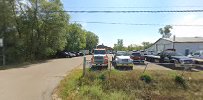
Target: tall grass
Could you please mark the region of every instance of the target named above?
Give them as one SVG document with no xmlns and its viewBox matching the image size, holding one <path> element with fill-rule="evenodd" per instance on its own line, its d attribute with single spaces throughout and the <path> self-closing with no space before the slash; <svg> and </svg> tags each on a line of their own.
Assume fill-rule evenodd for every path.
<svg viewBox="0 0 203 100">
<path fill-rule="evenodd" d="M 114 70 L 109 74 L 109 72 L 107 71 L 89 71 L 86 75 L 85 77 L 81 78 L 81 70 L 77 70 L 73 72 L 72 73 L 72 74 L 66 77 L 61 83 L 58 90 L 59 90 L 59 96 L 64 100 L 119 100 L 123 100 L 146 99 L 151 99 L 158 100 L 165 99 L 163 100 L 172 99 L 191 100 L 196 99 L 194 100 L 199 100 L 203 99 L 203 72 L 195 73 L 186 72 L 183 77 L 184 77 L 184 83 L 187 88 L 183 87 L 181 84 L 177 84 L 176 76 L 177 76 L 182 73 L 178 72 L 172 71 L 148 71 L 144 75 L 149 75 L 151 79 L 150 82 L 146 82 L 140 79 L 140 78 L 143 74 L 142 71 L 137 70 L 133 71 L 125 72 L 121 72 Z"/>
</svg>

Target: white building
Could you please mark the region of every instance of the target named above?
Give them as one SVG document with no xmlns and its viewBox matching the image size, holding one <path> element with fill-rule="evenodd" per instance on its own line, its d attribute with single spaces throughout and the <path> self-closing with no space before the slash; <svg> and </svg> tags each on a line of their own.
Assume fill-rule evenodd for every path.
<svg viewBox="0 0 203 100">
<path fill-rule="evenodd" d="M 169 49 L 174 49 L 179 53 L 186 55 L 187 55 L 192 52 L 194 52 L 198 50 L 203 50 L 203 37 L 175 37 L 171 38 L 161 38 L 155 42 L 152 46 L 147 49 L 147 51 L 155 51 L 153 52 L 158 53 L 164 50 Z"/>
</svg>

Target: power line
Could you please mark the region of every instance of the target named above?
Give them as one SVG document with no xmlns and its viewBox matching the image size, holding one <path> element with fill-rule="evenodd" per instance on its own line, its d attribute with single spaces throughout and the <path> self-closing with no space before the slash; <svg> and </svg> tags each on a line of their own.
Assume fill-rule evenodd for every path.
<svg viewBox="0 0 203 100">
<path fill-rule="evenodd" d="M 75 22 L 76 23 L 85 23 L 98 24 L 107 24 L 120 25 L 128 25 L 141 26 L 163 26 L 167 25 L 176 26 L 184 26 L 197 27 L 203 27 L 203 25 L 199 25 L 185 24 L 149 24 L 135 23 L 121 23 L 107 22 L 91 22 L 77 21 L 69 21 L 73 23 Z"/>
<path fill-rule="evenodd" d="M 129 11 L 125 10 L 127 11 L 122 10 L 118 11 L 106 11 L 108 10 L 104 11 L 84 11 L 86 10 L 82 11 L 84 10 L 76 11 L 67 11 L 63 10 L 65 11 L 47 11 L 50 12 L 62 12 L 77 13 L 187 13 L 185 12 L 194 13 L 198 13 L 203 12 L 203 10 L 153 10 L 155 11 L 151 10 L 131 10 Z"/>
<path fill-rule="evenodd" d="M 194 6 L 190 5 L 192 6 L 142 6 L 132 7 L 134 6 L 128 7 L 130 6 L 126 7 L 124 6 L 118 7 L 65 7 L 68 8 L 203 8 L 203 6 Z"/>
</svg>

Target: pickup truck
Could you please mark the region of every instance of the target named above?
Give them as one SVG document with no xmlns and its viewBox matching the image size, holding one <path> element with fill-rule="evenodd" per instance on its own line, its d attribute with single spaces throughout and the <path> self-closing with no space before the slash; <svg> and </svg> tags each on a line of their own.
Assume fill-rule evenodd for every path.
<svg viewBox="0 0 203 100">
<path fill-rule="evenodd" d="M 112 59 L 112 64 L 115 68 L 116 69 L 120 69 L 121 67 L 126 68 L 134 69 L 133 68 L 133 61 L 130 57 L 130 54 L 128 52 L 124 51 L 117 51 Z"/>
<path fill-rule="evenodd" d="M 145 58 L 147 61 L 161 63 L 173 63 L 175 67 L 178 67 L 189 66 L 193 64 L 194 64 L 194 62 L 191 58 L 184 56 L 183 55 L 178 53 L 173 49 L 168 49 L 156 55 L 149 55 L 145 56 Z"/>
<path fill-rule="evenodd" d="M 190 58 L 194 60 L 195 64 L 201 64 L 202 66 L 203 62 L 203 50 L 200 50 L 195 52 L 191 55 L 189 55 Z"/>
<path fill-rule="evenodd" d="M 95 67 L 106 68 L 107 70 L 108 66 L 108 57 L 105 49 L 94 49 L 93 54 L 91 60 L 92 67 Z"/>
</svg>

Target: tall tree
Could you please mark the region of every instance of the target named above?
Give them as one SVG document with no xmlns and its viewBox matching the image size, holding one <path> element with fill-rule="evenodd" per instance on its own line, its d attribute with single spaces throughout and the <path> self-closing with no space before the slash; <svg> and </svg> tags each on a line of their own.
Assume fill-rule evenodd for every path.
<svg viewBox="0 0 203 100">
<path fill-rule="evenodd" d="M 87 31 L 86 34 L 86 48 L 87 50 L 91 50 L 97 46 L 99 41 L 99 37 L 95 34 L 93 32 Z"/>
<path fill-rule="evenodd" d="M 68 44 L 66 46 L 66 50 L 73 51 L 78 51 L 82 49 L 85 49 L 86 45 L 86 32 L 83 30 L 81 25 L 76 23 L 72 23 L 74 24 L 70 24 L 68 28 L 67 37 L 68 35 L 67 40 Z"/>
<path fill-rule="evenodd" d="M 0 11 L 5 13 L 1 14 L 0 15 L 0 21 L 4 23 L 4 24 L 0 23 L 0 34 L 1 38 L 4 34 L 4 39 L 6 55 L 6 60 L 10 63 L 34 60 L 46 58 L 49 56 L 54 54 L 57 50 L 61 50 L 64 49 L 66 42 L 66 30 L 68 26 L 69 16 L 64 12 L 50 12 L 53 11 L 62 11 L 63 7 L 60 1 L 61 0 L 55 0 L 50 2 L 46 0 L 3 0 L 7 2 L 3 3 L 0 3 Z"/>
<path fill-rule="evenodd" d="M 64 12 L 63 6 L 60 0 L 0 0 L 0 38 L 4 38 L 4 43 L 6 54 L 6 61 L 9 63 L 18 63 L 20 62 L 36 60 L 48 58 L 50 55 L 54 55 L 57 51 L 61 51 L 65 49 L 76 51 L 84 49 L 87 45 L 89 49 L 98 44 L 98 36 L 91 32 L 84 30 L 80 24 L 69 24 L 69 15 Z"/>
<path fill-rule="evenodd" d="M 159 28 L 159 32 L 162 36 L 162 38 L 171 38 L 169 37 L 173 34 L 170 33 L 172 28 L 172 26 L 171 25 L 167 25 L 163 28 Z"/>
<path fill-rule="evenodd" d="M 123 39 L 118 39 L 117 42 L 117 44 L 114 44 L 114 50 L 119 51 L 125 50 L 125 48 L 123 44 Z"/>
</svg>

